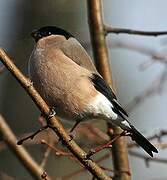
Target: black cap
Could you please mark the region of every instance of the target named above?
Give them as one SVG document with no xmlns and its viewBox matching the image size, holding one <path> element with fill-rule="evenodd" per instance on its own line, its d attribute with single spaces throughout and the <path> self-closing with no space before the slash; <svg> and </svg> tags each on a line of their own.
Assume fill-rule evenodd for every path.
<svg viewBox="0 0 167 180">
<path fill-rule="evenodd" d="M 66 37 L 66 39 L 70 39 L 68 38 L 73 37 L 73 35 L 61 28 L 54 26 L 46 26 L 38 29 L 36 29 L 31 32 L 31 36 L 35 39 L 36 42 L 44 37 L 46 37 L 52 35 L 62 35 Z"/>
</svg>

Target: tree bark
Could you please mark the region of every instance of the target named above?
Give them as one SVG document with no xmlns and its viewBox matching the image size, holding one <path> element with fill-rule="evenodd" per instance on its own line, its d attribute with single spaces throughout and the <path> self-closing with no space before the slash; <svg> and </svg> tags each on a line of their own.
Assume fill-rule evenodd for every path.
<svg viewBox="0 0 167 180">
<path fill-rule="evenodd" d="M 93 51 L 95 62 L 97 69 L 106 81 L 107 83 L 113 87 L 113 83 L 111 73 L 106 42 L 105 37 L 105 32 L 106 34 L 104 23 L 103 25 L 102 13 L 102 9 L 101 0 L 89 0 L 87 1 L 88 9 L 88 20 L 90 29 L 92 45 L 93 47 Z M 126 145 L 124 138 L 125 137 L 120 137 L 113 145 L 112 150 L 113 160 L 114 170 L 120 172 L 119 174 L 115 175 L 114 179 L 125 180 L 129 180 L 131 179 L 129 175 L 125 172 L 128 171 L 129 173 L 129 168 L 128 155 Z M 111 127 L 114 129 L 114 133 L 120 133 L 120 128 L 116 127 Z M 111 128 L 109 124 L 108 123 L 108 128 Z"/>
</svg>

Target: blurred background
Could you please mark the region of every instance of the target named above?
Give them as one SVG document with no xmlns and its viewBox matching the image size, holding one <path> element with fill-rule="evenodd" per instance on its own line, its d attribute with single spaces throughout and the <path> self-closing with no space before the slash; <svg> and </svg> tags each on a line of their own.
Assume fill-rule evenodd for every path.
<svg viewBox="0 0 167 180">
<path fill-rule="evenodd" d="M 110 63 L 119 101 L 127 110 L 130 114 L 130 121 L 143 133 L 147 136 L 151 136 L 163 130 L 167 130 L 167 85 L 166 78 L 167 74 L 166 70 L 167 50 L 167 36 L 151 37 L 146 36 L 122 35 L 118 35 L 108 34 L 107 39 L 110 59 Z M 81 43 L 87 49 L 88 53 L 92 56 L 88 23 L 86 1 L 71 0 L 70 2 L 66 0 L 51 0 L 47 1 L 43 0 L 30 1 L 12 0 L 0 0 L 0 46 L 6 50 L 10 56 L 27 77 L 27 66 L 29 57 L 33 48 L 34 43 L 29 33 L 35 28 L 47 25 L 54 25 L 62 27 L 72 33 Z M 109 25 L 120 27 L 150 31 L 163 31 L 167 30 L 167 20 L 166 22 L 167 13 L 166 9 L 167 5 L 167 1 L 163 0 L 156 1 L 154 0 L 132 0 L 105 0 L 103 3 L 104 22 Z M 32 101 L 7 70 L 0 76 L 0 109 L 7 122 L 18 137 L 26 133 L 32 132 L 41 126 L 37 120 L 40 113 Z M 162 180 L 167 179 L 167 171 L 166 173 L 167 164 L 163 163 L 151 162 L 146 166 L 145 160 L 129 154 L 130 165 L 132 172 L 132 179 L 137 180 L 145 179 L 150 180 Z M 0 148 L 0 172 L 8 175 L 16 179 L 22 179 L 27 180 L 32 178 L 8 148 Z M 80 168 L 78 164 L 72 162 L 65 157 L 56 157 L 53 153 L 49 157 L 45 168 L 49 175 L 53 177 L 61 177 L 69 174 Z M 45 145 L 26 145 L 27 149 L 38 163 L 40 163 L 45 150 Z M 88 173 L 82 173 L 70 179 L 91 179 Z M 158 155 L 154 157 L 167 159 L 167 150 L 160 150 Z M 107 166 L 112 167 L 111 158 L 102 162 Z M 140 152 L 144 155 L 143 151 L 136 149 L 135 152 Z M 163 139 L 164 144 L 166 139 Z"/>
</svg>

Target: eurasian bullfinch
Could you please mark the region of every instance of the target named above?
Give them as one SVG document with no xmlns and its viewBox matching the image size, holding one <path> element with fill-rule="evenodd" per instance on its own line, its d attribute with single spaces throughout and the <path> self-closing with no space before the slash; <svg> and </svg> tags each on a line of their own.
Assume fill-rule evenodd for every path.
<svg viewBox="0 0 167 180">
<path fill-rule="evenodd" d="M 54 107 L 57 115 L 66 119 L 78 122 L 97 118 L 104 119 L 111 123 L 120 127 L 124 130 L 126 130 L 130 133 L 133 140 L 139 145 L 151 156 L 153 156 L 153 152 L 158 153 L 157 149 L 139 132 L 136 129 L 127 119 L 128 115 L 118 102 L 116 96 L 111 88 L 97 71 L 90 57 L 78 41 L 68 32 L 60 28 L 52 26 L 47 26 L 33 31 L 31 35 L 35 40 L 36 44 L 35 45 L 29 61 L 29 74 L 34 86 L 49 106 Z"/>
</svg>

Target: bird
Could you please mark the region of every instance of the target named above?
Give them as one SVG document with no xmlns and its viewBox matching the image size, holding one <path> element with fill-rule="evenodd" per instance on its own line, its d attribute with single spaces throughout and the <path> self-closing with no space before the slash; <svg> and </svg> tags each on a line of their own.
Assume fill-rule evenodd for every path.
<svg viewBox="0 0 167 180">
<path fill-rule="evenodd" d="M 59 27 L 53 26 L 45 26 L 40 28 L 39 28 L 32 31 L 31 35 L 35 41 L 35 44 L 28 63 L 28 71 L 30 79 L 36 89 L 49 106 L 54 108 L 57 116 L 71 121 L 75 121 L 77 126 L 78 123 L 93 119 L 103 119 L 112 124 L 117 126 L 130 133 L 132 139 L 148 153 L 153 158 L 153 152 L 158 154 L 158 150 L 128 121 L 128 114 L 119 103 L 113 90 L 105 81 L 96 68 L 91 58 L 77 39 L 69 32 Z"/>
</svg>

